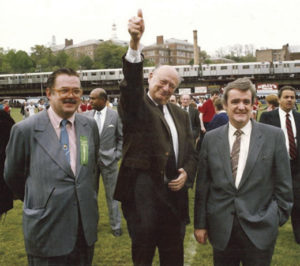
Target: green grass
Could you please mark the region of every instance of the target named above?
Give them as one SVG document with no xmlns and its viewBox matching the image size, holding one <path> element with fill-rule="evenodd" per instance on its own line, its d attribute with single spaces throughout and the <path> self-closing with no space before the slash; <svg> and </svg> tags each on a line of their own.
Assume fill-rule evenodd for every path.
<svg viewBox="0 0 300 266">
<path fill-rule="evenodd" d="M 96 241 L 93 265 L 98 266 L 132 265 L 131 258 L 131 242 L 127 232 L 126 223 L 124 218 L 122 222 L 124 234 L 120 237 L 116 238 L 112 236 L 109 224 L 108 216 L 103 185 L 101 181 L 99 193 L 99 204 L 100 220 L 98 226 L 98 241 Z M 22 230 L 22 202 L 15 201 L 13 210 L 9 211 L 5 220 L 0 222 L 0 266 L 27 265 L 27 259 L 25 251 Z M 280 228 L 279 234 L 276 245 L 272 263 L 273 266 L 295 266 L 300 265 L 300 246 L 295 243 L 294 240 L 290 220 L 287 224 Z M 187 225 L 185 241 L 185 266 L 207 266 L 212 265 L 212 247 L 208 244 L 204 246 L 197 243 L 193 236 L 193 225 Z M 191 217 L 193 220 L 194 191 L 190 190 L 190 211 Z M 22 119 L 18 109 L 12 109 L 12 117 L 18 122 Z M 157 253 L 153 265 L 159 265 Z"/>
</svg>

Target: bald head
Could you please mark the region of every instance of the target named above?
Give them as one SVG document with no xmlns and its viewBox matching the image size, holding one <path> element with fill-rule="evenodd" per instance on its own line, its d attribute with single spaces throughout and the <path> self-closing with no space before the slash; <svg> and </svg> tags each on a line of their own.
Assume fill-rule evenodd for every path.
<svg viewBox="0 0 300 266">
<path fill-rule="evenodd" d="M 98 111 L 102 110 L 106 105 L 107 99 L 107 94 L 105 90 L 101 88 L 97 88 L 92 90 L 89 97 L 90 99 L 90 103 L 93 109 L 94 109 Z"/>
<path fill-rule="evenodd" d="M 166 104 L 173 93 L 178 86 L 180 82 L 180 78 L 179 74 L 174 67 L 165 65 L 162 65 L 153 71 L 155 72 L 150 73 L 148 80 L 149 86 L 149 91 L 150 95 L 155 102 L 159 104 Z"/>
</svg>

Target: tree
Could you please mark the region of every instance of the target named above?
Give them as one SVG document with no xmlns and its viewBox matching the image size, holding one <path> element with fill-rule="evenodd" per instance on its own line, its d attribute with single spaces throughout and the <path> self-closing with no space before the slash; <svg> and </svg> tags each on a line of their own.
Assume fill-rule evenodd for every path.
<svg viewBox="0 0 300 266">
<path fill-rule="evenodd" d="M 52 71 L 53 67 L 54 65 L 55 67 L 55 57 L 52 52 L 51 49 L 46 47 L 42 45 L 36 45 L 33 47 L 31 47 L 31 59 L 34 61 L 35 65 L 36 68 L 40 68 L 37 70 L 42 71 Z"/>
<path fill-rule="evenodd" d="M 127 49 L 127 47 L 120 46 L 113 44 L 111 41 L 107 41 L 100 44 L 97 48 L 95 52 L 95 62 L 93 66 L 95 68 L 101 68 L 105 69 L 106 68 L 121 68 L 122 66 L 122 59 L 121 61 L 122 56 L 126 53 Z"/>
<path fill-rule="evenodd" d="M 80 67 L 80 69 L 92 69 L 92 67 L 94 63 L 92 59 L 88 56 L 81 56 L 78 60 L 77 62 Z"/>
</svg>

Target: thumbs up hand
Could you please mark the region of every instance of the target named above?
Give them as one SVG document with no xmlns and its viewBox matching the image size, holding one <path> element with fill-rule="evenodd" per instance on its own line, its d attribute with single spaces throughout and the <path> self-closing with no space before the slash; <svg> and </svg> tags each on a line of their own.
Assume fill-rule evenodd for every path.
<svg viewBox="0 0 300 266">
<path fill-rule="evenodd" d="M 137 16 L 130 18 L 128 24 L 128 31 L 131 37 L 130 44 L 131 49 L 138 50 L 139 43 L 145 28 L 144 23 L 142 11 L 143 10 L 139 9 L 137 15 Z"/>
</svg>

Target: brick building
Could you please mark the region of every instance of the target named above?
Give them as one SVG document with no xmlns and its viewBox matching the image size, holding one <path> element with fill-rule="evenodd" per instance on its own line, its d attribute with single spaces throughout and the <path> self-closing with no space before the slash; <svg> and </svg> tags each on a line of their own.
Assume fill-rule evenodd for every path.
<svg viewBox="0 0 300 266">
<path fill-rule="evenodd" d="M 156 43 L 152 45 L 144 47 L 143 51 L 145 58 L 149 60 L 152 63 L 156 65 L 162 64 L 177 65 L 187 65 L 191 63 L 194 58 L 194 45 L 186 41 L 188 40 L 180 40 L 172 38 L 165 41 L 164 40 L 163 36 L 157 36 Z M 200 48 L 201 47 L 197 46 L 199 52 L 200 54 Z"/>
<path fill-rule="evenodd" d="M 285 44 L 287 45 L 283 45 L 281 49 L 270 49 L 256 50 L 256 61 L 259 62 L 264 62 L 268 61 L 269 62 L 276 61 L 280 61 L 299 60 L 300 58 L 300 46 L 289 46 L 289 44 Z"/>
</svg>

